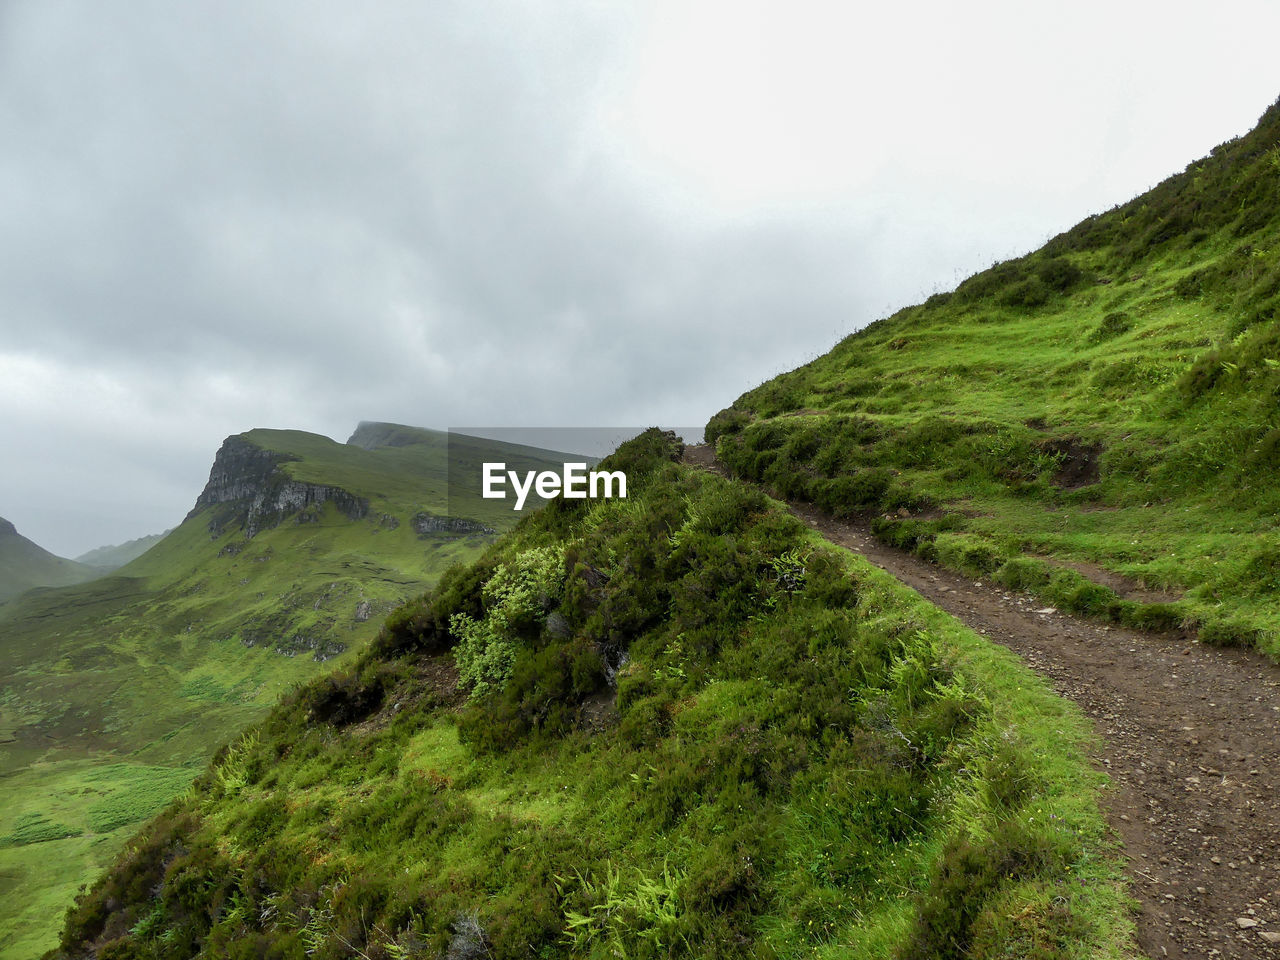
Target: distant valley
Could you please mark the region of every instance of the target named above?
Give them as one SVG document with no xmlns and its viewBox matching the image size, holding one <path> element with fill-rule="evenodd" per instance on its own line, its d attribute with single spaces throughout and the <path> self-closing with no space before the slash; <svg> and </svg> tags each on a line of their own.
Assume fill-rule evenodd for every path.
<svg viewBox="0 0 1280 960">
<path fill-rule="evenodd" d="M 450 564 L 471 560 L 518 517 L 508 506 L 481 499 L 475 489 L 449 491 L 448 435 L 401 425 L 365 423 L 344 443 L 296 431 L 256 430 L 227 439 L 214 460 L 209 481 L 186 519 L 168 534 L 89 552 L 78 562 L 56 557 L 0 524 L 0 576 L 9 601 L 0 606 L 0 765 L 5 799 L 0 815 L 0 957 L 26 957 L 49 940 L 75 888 L 109 860 L 137 825 L 185 787 L 220 743 L 265 711 L 283 691 L 341 661 L 369 641 L 390 609 L 425 590 Z M 490 457 L 541 468 L 550 463 L 525 447 L 453 437 L 454 465 Z M 466 516 L 449 515 L 449 504 L 466 507 Z"/>
</svg>

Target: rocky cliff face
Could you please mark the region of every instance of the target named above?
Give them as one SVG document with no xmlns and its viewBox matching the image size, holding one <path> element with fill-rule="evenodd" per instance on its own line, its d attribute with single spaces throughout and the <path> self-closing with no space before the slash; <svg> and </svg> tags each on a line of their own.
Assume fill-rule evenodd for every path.
<svg viewBox="0 0 1280 960">
<path fill-rule="evenodd" d="M 296 480 L 281 469 L 281 465 L 295 458 L 259 447 L 242 436 L 232 436 L 225 441 L 215 457 L 209 480 L 188 517 L 207 507 L 225 507 L 214 512 L 209 523 L 210 532 L 217 536 L 230 525 L 239 523 L 249 539 L 261 531 L 275 526 L 291 515 L 303 522 L 313 516 L 308 510 L 329 502 L 351 519 L 362 519 L 369 511 L 368 501 L 338 487 Z"/>
<path fill-rule="evenodd" d="M 416 533 L 421 536 L 439 533 L 448 533 L 462 535 L 480 534 L 491 535 L 496 533 L 495 529 L 476 520 L 460 517 L 452 517 L 440 516 L 423 511 L 416 514 L 413 518 L 413 526 Z"/>
<path fill-rule="evenodd" d="M 10 522 L 0 517 L 0 537 L 11 535 L 17 536 L 17 532 L 15 526 Z"/>
</svg>

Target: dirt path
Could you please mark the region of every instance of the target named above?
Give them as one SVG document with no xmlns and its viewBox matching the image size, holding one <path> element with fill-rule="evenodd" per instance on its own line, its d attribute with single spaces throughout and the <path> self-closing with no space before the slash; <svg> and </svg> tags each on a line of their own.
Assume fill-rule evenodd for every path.
<svg viewBox="0 0 1280 960">
<path fill-rule="evenodd" d="M 975 581 L 878 542 L 866 523 L 838 521 L 811 506 L 793 503 L 792 510 L 831 541 L 853 549 L 983 635 L 1013 650 L 1093 719 L 1104 742 L 1097 758 L 1113 779 L 1108 820 L 1125 845 L 1134 896 L 1139 900 L 1138 943 L 1149 957 L 1245 958 L 1280 957 L 1280 793 L 1274 780 L 1280 755 L 1280 669 L 1255 653 L 1204 647 L 1167 636 L 1142 634 L 1069 616 L 988 581 Z M 723 473 L 710 447 L 686 447 L 685 462 Z"/>
</svg>

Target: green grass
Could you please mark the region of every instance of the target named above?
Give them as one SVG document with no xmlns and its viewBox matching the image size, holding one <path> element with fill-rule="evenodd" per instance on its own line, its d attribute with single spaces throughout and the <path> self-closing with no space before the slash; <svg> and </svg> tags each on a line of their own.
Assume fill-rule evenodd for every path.
<svg viewBox="0 0 1280 960">
<path fill-rule="evenodd" d="M 968 573 L 993 574 L 1011 560 L 1046 558 L 1058 570 L 1099 568 L 1126 580 L 1136 599 L 1126 603 L 1125 588 L 1106 596 L 1068 577 L 1044 595 L 1057 604 L 1131 623 L 1178 622 L 1212 642 L 1250 644 L 1280 656 L 1280 595 L 1272 578 L 1257 575 L 1276 549 L 1280 490 L 1273 481 L 1280 441 L 1280 274 L 1275 254 L 1280 245 L 1280 173 L 1272 159 L 1280 127 L 1280 106 L 1270 109 L 1256 130 L 1121 208 L 1084 222 L 1030 255 L 1001 264 L 843 340 L 827 355 L 746 393 L 708 425 L 722 458 L 743 476 L 765 481 L 786 496 L 808 498 L 836 512 L 878 514 L 880 535 Z M 1028 301 L 1024 288 L 1043 277 L 1054 281 Z M 1142 589 L 1177 602 L 1153 610 Z"/>
<path fill-rule="evenodd" d="M 40 954 L 56 941 L 57 918 L 64 912 L 78 888 L 110 863 L 140 822 L 153 815 L 187 787 L 200 767 L 171 767 L 125 762 L 108 763 L 92 758 L 62 759 L 33 763 L 3 776 L 4 808 L 0 812 L 0 895 L 6 905 L 4 938 L 0 956 L 23 960 Z"/>
<path fill-rule="evenodd" d="M 376 634 L 387 612 L 432 584 L 449 565 L 475 557 L 493 537 L 418 536 L 411 521 L 418 510 L 444 514 L 449 497 L 442 441 L 370 451 L 295 431 L 252 431 L 251 441 L 294 458 L 284 469 L 297 478 L 344 488 L 371 501 L 368 517 L 353 522 L 328 504 L 301 524 L 290 518 L 248 540 L 234 522 L 216 537 L 209 530 L 210 508 L 189 518 L 144 555 L 106 577 L 75 587 L 39 590 L 0 606 L 0 777 L 6 799 L 0 814 L 0 872 L 23 892 L 0 900 L 0 959 L 25 958 L 54 945 L 59 918 L 75 890 L 117 853 L 128 834 L 189 783 L 219 743 L 264 714 L 284 692 L 352 657 Z M 453 496 L 498 529 L 515 522 L 510 510 L 499 512 L 468 489 Z M 372 616 L 362 623 L 355 618 L 359 603 L 368 602 Z M 6 844 L 15 835 L 29 842 Z"/>
<path fill-rule="evenodd" d="M 192 791 L 150 823 L 74 911 L 62 940 L 67 952 L 94 945 L 119 956 L 437 956 L 452 939 L 481 938 L 491 957 L 650 956 L 900 957 L 997 956 L 1114 957 L 1134 956 L 1119 865 L 1098 809 L 1104 778 L 1090 767 L 1088 723 L 1025 668 L 861 559 L 825 544 L 768 499 L 742 484 L 678 467 L 656 431 L 619 449 L 634 499 L 588 505 L 559 502 L 525 521 L 473 565 L 452 570 L 432 594 L 397 612 L 360 660 L 300 689 L 218 755 Z M 450 630 L 460 623 L 483 624 L 484 643 L 514 652 L 489 691 L 459 703 L 449 661 L 470 656 Z M 548 553 L 561 557 L 558 577 L 545 572 Z"/>
</svg>

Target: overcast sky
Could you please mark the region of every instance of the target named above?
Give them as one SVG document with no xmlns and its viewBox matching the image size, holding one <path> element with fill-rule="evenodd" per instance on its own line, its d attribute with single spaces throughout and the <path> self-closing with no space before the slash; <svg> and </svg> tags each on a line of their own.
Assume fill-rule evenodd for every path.
<svg viewBox="0 0 1280 960">
<path fill-rule="evenodd" d="M 843 335 L 1137 194 L 1251 125 L 1280 92 L 1280 6 L 1224 0 L 1187 15 L 1168 3 L 930 3 L 460 0 L 403 3 L 0 0 L 0 514 L 47 549 L 69 556 L 176 525 L 197 497 L 222 438 L 258 426 L 304 428 L 344 440 L 362 418 L 436 427 L 700 423 L 749 388 L 826 350 Z"/>
</svg>

